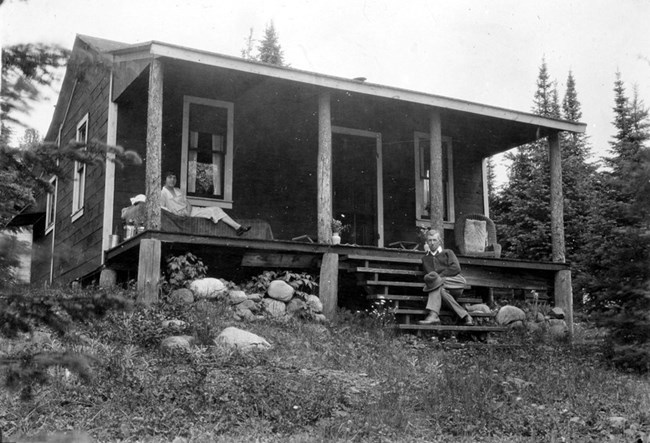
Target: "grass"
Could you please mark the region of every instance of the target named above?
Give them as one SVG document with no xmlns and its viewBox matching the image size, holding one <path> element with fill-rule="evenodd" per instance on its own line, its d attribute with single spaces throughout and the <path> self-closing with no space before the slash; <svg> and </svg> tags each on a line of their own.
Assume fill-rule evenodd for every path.
<svg viewBox="0 0 650 443">
<path fill-rule="evenodd" d="M 496 442 L 541 441 L 650 441 L 650 384 L 647 378 L 617 371 L 603 364 L 598 346 L 580 344 L 580 333 L 574 345 L 540 340 L 516 334 L 499 335 L 490 346 L 397 333 L 383 320 L 341 312 L 338 323 L 325 326 L 295 320 L 242 323 L 233 322 L 230 308 L 220 302 L 200 301 L 188 307 L 137 308 L 130 313 L 112 313 L 101 320 L 79 326 L 67 336 L 50 338 L 22 349 L 0 347 L 9 356 L 27 352 L 73 350 L 93 357 L 94 378 L 84 383 L 60 370 L 52 369 L 49 383 L 35 388 L 35 396 L 29 401 L 20 400 L 18 392 L 0 391 L 0 428 L 6 437 L 77 429 L 87 431 L 96 441 L 187 441 L 246 442 L 250 441 L 315 442 L 344 441 L 473 441 Z M 274 347 L 266 352 L 243 353 L 212 345 L 212 339 L 227 326 L 238 326 L 265 337 Z M 162 330 L 161 321 L 172 317 L 188 321 L 189 328 L 179 333 L 197 336 L 197 346 L 190 352 L 163 352 L 158 343 L 171 333 Z M 610 417 L 624 417 L 619 427 Z"/>
</svg>

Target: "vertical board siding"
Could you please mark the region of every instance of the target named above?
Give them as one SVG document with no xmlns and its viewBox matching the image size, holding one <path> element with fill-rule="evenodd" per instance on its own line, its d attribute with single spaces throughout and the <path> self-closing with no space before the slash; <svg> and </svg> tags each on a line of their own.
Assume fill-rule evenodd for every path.
<svg viewBox="0 0 650 443">
<path fill-rule="evenodd" d="M 73 170 L 73 162 L 67 161 L 62 164 L 66 176 L 59 181 L 57 200 L 56 229 L 56 236 L 54 248 L 54 278 L 60 282 L 67 282 L 81 277 L 95 270 L 101 263 L 102 222 L 104 183 L 104 165 L 87 165 L 83 215 L 75 221 L 71 221 L 72 208 Z M 63 124 L 61 143 L 65 145 L 76 137 L 76 125 L 88 113 L 88 141 L 96 139 L 104 143 L 106 139 L 107 106 L 109 90 L 109 81 L 108 72 L 100 68 L 86 70 L 83 79 L 78 82 L 71 100 L 67 117 Z M 39 239 L 36 248 L 47 253 L 48 236 Z M 47 272 L 39 271 L 39 280 L 47 273 L 49 275 L 49 258 L 38 265 L 39 270 L 47 268 Z"/>
</svg>

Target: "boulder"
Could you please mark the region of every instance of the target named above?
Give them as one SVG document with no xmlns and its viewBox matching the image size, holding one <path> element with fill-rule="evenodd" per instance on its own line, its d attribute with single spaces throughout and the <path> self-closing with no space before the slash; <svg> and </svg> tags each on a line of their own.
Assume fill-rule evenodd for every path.
<svg viewBox="0 0 650 443">
<path fill-rule="evenodd" d="M 551 326 L 561 326 L 566 327 L 566 323 L 565 320 L 551 318 L 548 320 L 548 324 Z"/>
<path fill-rule="evenodd" d="M 271 347 L 270 343 L 263 338 L 257 335 L 235 327 L 226 327 L 214 340 L 215 344 L 233 347 L 244 351 L 258 349 L 267 349 Z"/>
<path fill-rule="evenodd" d="M 568 328 L 564 320 L 554 319 L 549 319 L 549 335 L 554 338 L 561 339 L 565 338 L 568 332 Z"/>
<path fill-rule="evenodd" d="M 33 343 L 42 344 L 46 343 L 51 342 L 51 337 L 49 333 L 42 331 L 32 331 L 31 334 L 31 338 L 30 338 Z"/>
<path fill-rule="evenodd" d="M 189 350 L 194 340 L 194 337 L 185 335 L 181 336 L 172 336 L 167 338 L 162 341 L 161 346 L 164 349 L 185 349 Z"/>
<path fill-rule="evenodd" d="M 238 306 L 236 308 L 247 309 L 253 312 L 258 312 L 259 308 L 258 304 L 252 300 L 248 299 L 236 305 Z"/>
<path fill-rule="evenodd" d="M 531 333 L 542 333 L 544 332 L 546 328 L 546 324 L 542 322 L 526 322 L 526 326 L 527 330 Z"/>
<path fill-rule="evenodd" d="M 193 281 L 190 285 L 190 289 L 196 297 L 213 299 L 220 296 L 224 293 L 226 289 L 226 285 L 219 279 L 213 278 L 204 278 Z"/>
<path fill-rule="evenodd" d="M 270 284 L 267 290 L 267 294 L 272 298 L 284 302 L 288 302 L 292 298 L 295 291 L 294 288 L 284 281 L 280 280 L 273 280 Z"/>
<path fill-rule="evenodd" d="M 525 321 L 520 320 L 516 320 L 508 324 L 509 328 L 515 330 L 522 331 L 526 329 L 526 325 Z"/>
<path fill-rule="evenodd" d="M 620 429 L 624 429 L 626 425 L 627 420 L 625 417 L 617 416 L 612 416 L 608 418 L 609 425 L 613 427 L 613 428 Z"/>
<path fill-rule="evenodd" d="M 262 301 L 265 311 L 269 313 L 272 317 L 276 318 L 284 316 L 286 313 L 286 305 L 281 301 L 270 298 L 264 298 Z"/>
<path fill-rule="evenodd" d="M 482 304 L 476 304 L 470 305 L 467 307 L 467 311 L 471 314 L 472 313 L 484 313 L 488 314 L 492 312 L 491 311 L 489 307 L 485 304 L 480 303 Z"/>
<path fill-rule="evenodd" d="M 194 296 L 191 290 L 185 288 L 181 288 L 175 290 L 171 292 L 168 298 L 170 303 L 179 305 L 186 304 L 190 304 L 194 302 Z"/>
<path fill-rule="evenodd" d="M 313 317 L 314 321 L 318 323 L 327 323 L 328 320 L 324 314 L 314 314 Z"/>
<path fill-rule="evenodd" d="M 243 321 L 241 320 L 252 321 L 255 317 L 255 316 L 251 310 L 244 307 L 239 307 L 242 305 L 238 305 L 236 310 L 236 314 L 238 318 L 238 320 Z"/>
<path fill-rule="evenodd" d="M 323 305 L 319 298 L 315 295 L 308 295 L 306 298 L 306 303 L 308 308 L 313 312 L 317 313 L 321 313 L 323 309 Z"/>
<path fill-rule="evenodd" d="M 256 293 L 252 294 L 247 294 L 247 298 L 255 302 L 260 302 L 262 299 L 263 298 L 262 294 Z"/>
<path fill-rule="evenodd" d="M 307 303 L 299 298 L 295 297 L 293 297 L 286 306 L 286 310 L 288 314 L 293 314 L 301 311 L 306 309 L 307 307 Z"/>
<path fill-rule="evenodd" d="M 165 328 L 181 329 L 185 327 L 187 323 L 181 320 L 177 319 L 174 319 L 170 320 L 166 320 L 162 322 L 162 327 Z"/>
<path fill-rule="evenodd" d="M 248 299 L 244 291 L 238 290 L 231 290 L 229 294 L 229 299 L 231 304 L 239 304 Z"/>
<path fill-rule="evenodd" d="M 510 305 L 506 305 L 501 308 L 497 314 L 496 321 L 498 325 L 509 325 L 515 322 L 522 322 L 522 326 L 526 318 L 524 311 L 519 308 Z"/>
<path fill-rule="evenodd" d="M 562 308 L 557 307 L 553 307 L 549 313 L 549 317 L 553 319 L 563 319 L 565 318 L 565 314 Z"/>
</svg>

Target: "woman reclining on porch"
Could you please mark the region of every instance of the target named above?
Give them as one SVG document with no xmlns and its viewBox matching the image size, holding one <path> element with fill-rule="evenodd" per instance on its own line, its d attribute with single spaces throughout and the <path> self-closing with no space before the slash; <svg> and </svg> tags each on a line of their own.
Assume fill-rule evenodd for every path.
<svg viewBox="0 0 650 443">
<path fill-rule="evenodd" d="M 173 214 L 180 216 L 198 217 L 210 219 L 216 224 L 221 221 L 233 228 L 238 236 L 240 236 L 251 229 L 251 226 L 243 226 L 234 220 L 224 212 L 221 208 L 216 206 L 202 207 L 193 207 L 179 188 L 175 187 L 176 183 L 176 174 L 172 171 L 165 173 L 165 184 L 161 191 L 161 209 L 165 210 Z"/>
</svg>

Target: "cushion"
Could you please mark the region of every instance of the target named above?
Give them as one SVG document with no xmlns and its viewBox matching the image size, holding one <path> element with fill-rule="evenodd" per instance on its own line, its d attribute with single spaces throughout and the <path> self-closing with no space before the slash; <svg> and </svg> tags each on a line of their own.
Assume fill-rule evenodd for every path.
<svg viewBox="0 0 650 443">
<path fill-rule="evenodd" d="M 466 219 L 464 230 L 465 248 L 467 253 L 478 252 L 484 252 L 486 248 L 487 240 L 486 220 L 480 220 Z"/>
</svg>

